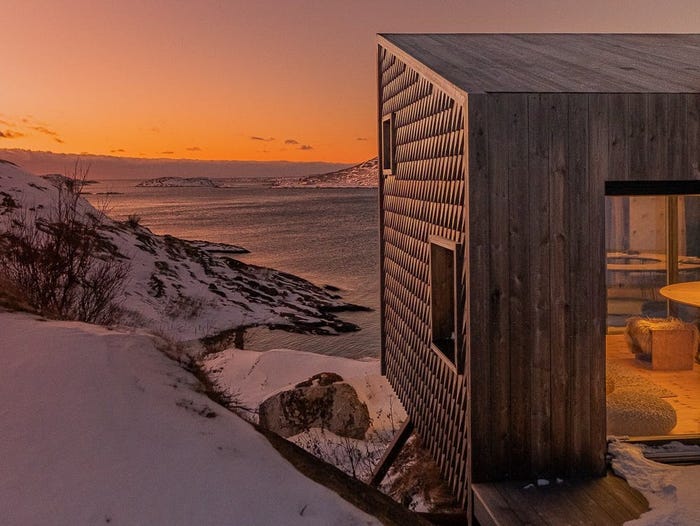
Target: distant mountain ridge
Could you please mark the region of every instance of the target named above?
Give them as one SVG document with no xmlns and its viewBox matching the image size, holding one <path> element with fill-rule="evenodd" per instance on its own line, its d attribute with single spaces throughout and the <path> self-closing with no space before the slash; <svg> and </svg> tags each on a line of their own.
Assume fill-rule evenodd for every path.
<svg viewBox="0 0 700 526">
<path fill-rule="evenodd" d="M 375 157 L 362 163 L 346 168 L 326 173 L 311 175 L 296 179 L 278 179 L 272 186 L 284 188 L 305 187 L 316 187 L 320 188 L 325 187 L 333 188 L 352 187 L 378 187 L 378 158 Z"/>
<path fill-rule="evenodd" d="M 205 177 L 214 179 L 237 178 L 271 178 L 300 177 L 310 174 L 349 167 L 348 163 L 338 163 L 306 161 L 223 161 L 161 158 L 155 159 L 86 154 L 62 154 L 51 152 L 16 149 L 0 149 L 0 157 L 21 166 L 33 173 L 69 173 L 79 158 L 84 165 L 90 165 L 90 177 L 98 180 L 117 179 L 135 179 L 140 181 L 152 178 L 173 177 Z"/>
<path fill-rule="evenodd" d="M 206 177 L 193 177 L 189 178 L 177 177 L 160 177 L 162 178 L 149 179 L 136 184 L 137 187 L 218 187 L 222 185 Z"/>
</svg>

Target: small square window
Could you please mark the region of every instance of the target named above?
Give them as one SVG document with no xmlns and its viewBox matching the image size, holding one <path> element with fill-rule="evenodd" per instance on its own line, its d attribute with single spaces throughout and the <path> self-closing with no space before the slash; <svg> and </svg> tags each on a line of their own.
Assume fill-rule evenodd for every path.
<svg viewBox="0 0 700 526">
<path fill-rule="evenodd" d="M 382 118 L 381 129 L 382 167 L 382 173 L 385 175 L 393 175 L 394 171 L 394 122 L 393 113 Z"/>
</svg>

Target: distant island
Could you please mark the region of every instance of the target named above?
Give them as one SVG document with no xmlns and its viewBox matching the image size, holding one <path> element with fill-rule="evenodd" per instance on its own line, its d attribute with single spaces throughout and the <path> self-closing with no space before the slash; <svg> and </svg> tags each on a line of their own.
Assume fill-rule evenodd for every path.
<svg viewBox="0 0 700 526">
<path fill-rule="evenodd" d="M 357 165 L 331 172 L 320 174 L 306 176 L 301 178 L 291 179 L 278 179 L 273 183 L 272 187 L 285 188 L 310 187 L 321 188 L 343 188 L 374 187 L 378 187 L 378 159 L 376 157 Z"/>
<path fill-rule="evenodd" d="M 159 178 L 149 179 L 136 184 L 137 187 L 221 187 L 220 183 L 206 177 L 195 177 L 191 178 L 173 177 L 163 177 Z"/>
</svg>

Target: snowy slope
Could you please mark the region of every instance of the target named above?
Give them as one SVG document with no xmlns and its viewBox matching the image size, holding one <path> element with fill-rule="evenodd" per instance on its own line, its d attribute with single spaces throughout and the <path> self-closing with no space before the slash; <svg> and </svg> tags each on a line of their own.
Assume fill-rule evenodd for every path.
<svg viewBox="0 0 700 526">
<path fill-rule="evenodd" d="M 261 325 L 293 328 L 321 333 L 333 333 L 357 328 L 340 320 L 331 312 L 342 310 L 344 304 L 338 297 L 299 278 L 285 273 L 245 264 L 226 256 L 226 247 L 185 241 L 171 236 L 158 236 L 134 222 L 117 222 L 105 217 L 103 233 L 122 257 L 131 264 L 131 278 L 126 286 L 123 305 L 131 314 L 127 323 L 161 331 L 176 339 L 192 339 L 215 334 L 238 326 Z M 22 205 L 38 215 L 48 215 L 58 191 L 50 182 L 26 172 L 11 163 L 0 162 L 0 229 L 5 227 L 8 219 Z M 101 214 L 81 197 L 79 204 L 84 214 Z M 229 252 L 235 252 L 237 247 L 229 247 Z"/>
<path fill-rule="evenodd" d="M 2 423 L 0 486 L 0 522 L 4 525 L 78 525 L 99 524 L 146 525 L 331 525 L 378 524 L 374 519 L 354 508 L 331 491 L 303 477 L 274 450 L 267 441 L 243 421 L 196 391 L 196 380 L 158 350 L 159 341 L 144 333 L 117 331 L 80 323 L 38 320 L 32 315 L 0 313 L 0 416 Z"/>
<path fill-rule="evenodd" d="M 378 158 L 374 158 L 354 166 L 332 172 L 322 174 L 312 175 L 297 179 L 280 179 L 275 182 L 273 186 L 286 188 L 295 187 L 378 187 Z"/>
</svg>

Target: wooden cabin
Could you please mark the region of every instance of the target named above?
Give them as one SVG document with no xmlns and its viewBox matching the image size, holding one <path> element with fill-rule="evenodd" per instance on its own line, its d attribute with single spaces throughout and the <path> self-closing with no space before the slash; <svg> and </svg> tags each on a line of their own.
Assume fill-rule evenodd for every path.
<svg viewBox="0 0 700 526">
<path fill-rule="evenodd" d="M 382 369 L 404 404 L 416 430 L 439 465 L 446 481 L 465 507 L 469 506 L 472 483 L 545 477 L 595 477 L 606 473 L 605 347 L 606 343 L 606 195 L 700 194 L 700 35 L 578 34 L 387 34 L 378 36 L 378 115 L 380 166 Z"/>
</svg>

